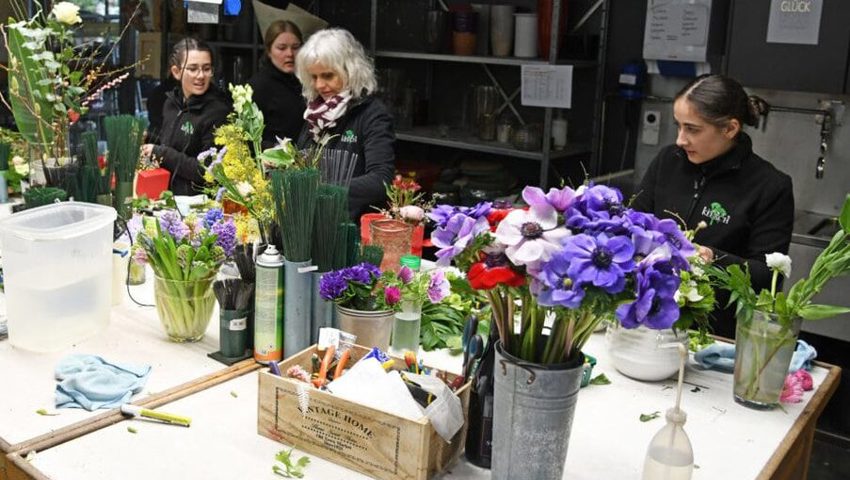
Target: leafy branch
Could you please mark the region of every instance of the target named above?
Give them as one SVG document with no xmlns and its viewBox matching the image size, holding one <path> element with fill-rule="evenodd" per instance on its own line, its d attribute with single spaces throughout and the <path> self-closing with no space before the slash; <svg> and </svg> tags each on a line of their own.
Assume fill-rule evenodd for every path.
<svg viewBox="0 0 850 480">
<path fill-rule="evenodd" d="M 293 464 L 291 455 L 294 449 L 287 450 L 282 450 L 276 454 L 275 458 L 282 466 L 276 464 L 273 467 L 273 473 L 274 473 L 285 478 L 303 478 L 304 476 L 303 470 L 310 462 L 310 458 L 304 455 Z"/>
</svg>

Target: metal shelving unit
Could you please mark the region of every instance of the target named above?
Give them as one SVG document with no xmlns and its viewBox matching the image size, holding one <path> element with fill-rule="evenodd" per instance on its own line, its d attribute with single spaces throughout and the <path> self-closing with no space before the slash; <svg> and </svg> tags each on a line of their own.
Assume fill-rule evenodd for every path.
<svg viewBox="0 0 850 480">
<path fill-rule="evenodd" d="M 510 95 L 504 91 L 490 70 L 488 65 L 514 66 L 531 65 L 571 65 L 576 69 L 596 69 L 594 96 L 592 140 L 590 145 L 570 143 L 565 150 L 552 150 L 550 140 L 553 108 L 545 107 L 542 137 L 543 141 L 542 151 L 526 151 L 517 149 L 505 144 L 481 140 L 473 136 L 450 133 L 442 136 L 435 126 L 416 127 L 410 130 L 398 130 L 395 135 L 399 140 L 540 161 L 540 186 L 547 186 L 551 160 L 591 153 L 591 159 L 599 149 L 599 120 L 602 109 L 605 54 L 607 43 L 609 0 L 602 0 L 593 9 L 598 8 L 600 17 L 599 47 L 596 60 L 571 60 L 557 59 L 556 45 L 559 34 L 559 22 L 552 20 L 550 47 L 546 60 L 509 57 L 468 56 L 377 49 L 377 0 L 371 0 L 370 22 L 370 51 L 375 58 L 392 58 L 430 62 L 449 62 L 481 65 L 500 94 L 507 107 L 513 112 L 521 124 L 526 123 L 512 103 L 519 94 L 519 89 Z M 559 18 L 563 0 L 553 0 L 552 19 Z"/>
</svg>

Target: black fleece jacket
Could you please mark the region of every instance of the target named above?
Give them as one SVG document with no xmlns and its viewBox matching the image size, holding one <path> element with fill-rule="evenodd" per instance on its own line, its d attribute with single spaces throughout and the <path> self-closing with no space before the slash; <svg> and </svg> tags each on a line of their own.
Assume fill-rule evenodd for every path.
<svg viewBox="0 0 850 480">
<path fill-rule="evenodd" d="M 253 99 L 263 113 L 265 126 L 262 143 L 264 148 L 268 148 L 276 144 L 276 137 L 283 138 L 297 139 L 304 123 L 303 115 L 305 108 L 305 101 L 302 95 L 301 85 L 295 75 L 282 72 L 269 61 L 267 56 L 263 58 L 259 71 L 248 81 L 254 92 Z"/>
<path fill-rule="evenodd" d="M 214 146 L 214 130 L 226 122 L 226 118 L 231 109 L 231 104 L 227 97 L 212 86 L 205 94 L 184 100 L 180 87 L 168 93 L 163 109 L 163 122 L 158 145 L 153 148 L 153 155 L 160 159 L 160 165 L 171 172 L 170 189 L 175 195 L 193 195 L 202 192 L 204 181 L 203 177 L 204 169 L 197 159 L 198 154 Z"/>
<path fill-rule="evenodd" d="M 690 230 L 702 220 L 709 226 L 698 232 L 694 240 L 697 244 L 713 248 L 716 264 L 723 266 L 748 263 L 753 285 L 757 294 L 762 288 L 769 288 L 772 274 L 765 262 L 765 255 L 774 252 L 788 253 L 793 226 L 794 204 L 791 178 L 754 153 L 750 137 L 742 132 L 731 150 L 705 164 L 695 165 L 688 161 L 685 152 L 675 145 L 664 148 L 654 159 L 645 175 L 632 205 L 635 209 L 655 214 L 660 218 L 683 218 Z M 729 322 L 732 312 L 727 311 L 716 314 L 718 320 Z M 728 323 L 716 333 L 729 336 Z M 721 308 L 725 304 L 724 300 L 719 298 Z"/>
<path fill-rule="evenodd" d="M 349 209 L 351 219 L 356 222 L 362 214 L 371 211 L 371 206 L 383 206 L 386 201 L 385 185 L 391 182 L 395 168 L 395 157 L 394 150 L 395 138 L 392 119 L 385 105 L 372 95 L 351 101 L 346 113 L 328 133 L 336 136 L 326 146 L 326 154 L 335 154 L 334 150 L 356 154 L 358 157 L 349 191 Z M 301 149 L 315 145 L 306 122 L 297 143 Z"/>
</svg>

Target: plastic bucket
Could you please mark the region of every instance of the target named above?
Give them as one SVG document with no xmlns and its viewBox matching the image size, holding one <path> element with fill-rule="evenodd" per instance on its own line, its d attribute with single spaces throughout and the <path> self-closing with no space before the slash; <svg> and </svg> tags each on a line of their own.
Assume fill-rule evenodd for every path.
<svg viewBox="0 0 850 480">
<path fill-rule="evenodd" d="M 16 347 L 39 352 L 48 352 L 61 350 L 103 330 L 108 324 L 112 295 L 112 263 L 113 225 L 117 212 L 111 207 L 86 203 L 64 202 L 22 211 L 0 221 L 0 244 L 2 248 L 10 344 Z"/>
</svg>

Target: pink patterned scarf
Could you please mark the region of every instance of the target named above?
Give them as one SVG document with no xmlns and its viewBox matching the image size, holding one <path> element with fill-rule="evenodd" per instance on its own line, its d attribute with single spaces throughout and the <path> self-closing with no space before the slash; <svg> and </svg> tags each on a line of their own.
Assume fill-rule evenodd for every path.
<svg viewBox="0 0 850 480">
<path fill-rule="evenodd" d="M 314 141 L 318 142 L 323 132 L 335 126 L 337 121 L 346 113 L 348 104 L 351 99 L 351 93 L 346 91 L 339 94 L 326 101 L 320 96 L 316 98 L 308 104 L 304 114 L 304 118 L 308 123 L 310 132 Z"/>
</svg>

